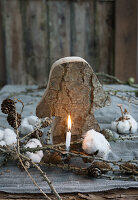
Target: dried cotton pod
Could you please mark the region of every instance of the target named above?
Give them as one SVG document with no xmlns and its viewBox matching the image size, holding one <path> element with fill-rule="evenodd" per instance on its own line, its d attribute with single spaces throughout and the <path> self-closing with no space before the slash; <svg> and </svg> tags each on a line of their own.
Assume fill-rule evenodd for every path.
<svg viewBox="0 0 138 200">
<path fill-rule="evenodd" d="M 136 133 L 137 129 L 137 123 L 133 117 L 128 113 L 126 109 L 125 109 L 123 113 L 122 107 L 123 106 L 119 104 L 118 106 L 120 107 L 122 115 L 123 116 L 119 118 L 112 122 L 111 125 L 112 130 L 113 130 L 118 133 L 123 134 L 132 134 Z"/>
</svg>

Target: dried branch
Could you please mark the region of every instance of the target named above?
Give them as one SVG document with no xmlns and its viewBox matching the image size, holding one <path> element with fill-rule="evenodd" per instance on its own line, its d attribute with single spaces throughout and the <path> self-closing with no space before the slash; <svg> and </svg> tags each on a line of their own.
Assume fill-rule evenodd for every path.
<svg viewBox="0 0 138 200">
<path fill-rule="evenodd" d="M 32 163 L 32 164 L 40 173 L 43 177 L 45 181 L 46 181 L 53 192 L 57 198 L 59 200 L 63 200 L 61 198 L 52 184 L 52 183 L 48 178 L 45 172 L 43 172 L 41 168 L 35 163 L 30 159 L 27 157 L 21 154 L 20 153 L 20 157 L 21 157 L 26 160 L 27 160 Z"/>
<path fill-rule="evenodd" d="M 117 77 L 107 74 L 103 72 L 99 72 L 95 74 L 98 76 L 100 76 L 105 77 L 111 80 L 112 80 L 117 83 L 122 84 L 126 84 L 126 82 L 124 81 L 119 80 Z"/>
<path fill-rule="evenodd" d="M 111 80 L 115 83 L 117 83 L 132 86 L 130 87 L 138 88 L 138 85 L 133 83 L 129 80 L 127 81 L 123 81 L 112 75 L 107 74 L 103 72 L 99 72 L 95 74 L 98 76 L 99 76 L 107 78 L 110 80 Z"/>
<path fill-rule="evenodd" d="M 15 127 L 17 138 L 17 152 L 20 153 L 20 147 L 19 134 L 17 122 L 17 113 L 15 108 L 15 117 L 16 129 Z"/>
<path fill-rule="evenodd" d="M 17 155 L 20 162 L 26 172 L 34 184 L 35 186 L 36 184 L 36 186 L 40 191 L 46 198 L 47 199 L 51 200 L 52 199 L 45 194 L 45 193 L 39 186 L 29 172 L 26 167 L 23 163 L 22 160 L 19 155 L 17 151 Z"/>
<path fill-rule="evenodd" d="M 100 177 L 102 178 L 106 178 L 112 180 L 119 180 L 119 179 L 127 181 L 132 180 L 137 181 L 138 177 L 138 176 L 130 175 L 132 176 L 124 177 L 120 175 L 121 176 L 111 176 L 102 174 Z"/>
<path fill-rule="evenodd" d="M 112 96 L 115 96 L 123 100 L 128 101 L 128 102 L 133 104 L 138 105 L 138 100 L 136 99 L 133 98 L 135 97 L 131 97 L 121 96 L 122 95 L 115 93 L 117 92 L 111 91 L 113 92 L 109 91 L 107 91 L 105 92 Z"/>
<path fill-rule="evenodd" d="M 14 102 L 15 100 L 21 103 L 22 104 L 22 108 L 20 114 L 23 112 L 24 107 L 24 103 L 20 100 L 14 97 Z"/>
<path fill-rule="evenodd" d="M 82 173 L 83 171 L 86 175 L 86 169 L 88 168 L 78 167 L 72 166 L 68 164 L 56 164 L 50 163 L 40 162 L 39 164 L 43 166 L 52 167 L 56 167 L 57 169 L 57 167 L 64 170 L 68 170 L 76 173 L 81 172 Z"/>
<path fill-rule="evenodd" d="M 37 127 L 31 132 L 24 136 L 25 137 L 20 138 L 20 142 L 21 141 L 32 135 L 35 131 L 39 130 L 45 126 L 46 127 L 47 127 L 52 123 L 52 119 L 51 121 L 50 117 L 48 121 L 46 121 L 48 119 L 45 120 L 45 121 L 41 121 L 38 125 L 37 123 Z M 46 123 L 44 122 L 48 122 Z M 44 124 L 45 124 L 45 125 L 44 126 Z"/>
<path fill-rule="evenodd" d="M 82 143 L 83 139 L 79 139 L 81 140 L 74 141 L 69 144 L 74 145 Z M 54 147 L 60 147 L 65 146 L 65 143 L 59 143 L 61 144 L 57 144 L 51 145 Z"/>
<path fill-rule="evenodd" d="M 113 138 L 112 141 L 114 141 L 114 142 L 122 140 L 123 141 L 127 140 L 131 140 L 138 139 L 138 135 L 132 135 L 124 137 L 120 136 L 117 138 Z"/>
</svg>

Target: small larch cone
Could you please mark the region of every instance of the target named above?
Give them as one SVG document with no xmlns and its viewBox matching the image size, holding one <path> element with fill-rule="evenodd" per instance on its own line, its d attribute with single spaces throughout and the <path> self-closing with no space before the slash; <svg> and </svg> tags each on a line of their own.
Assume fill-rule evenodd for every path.
<svg viewBox="0 0 138 200">
<path fill-rule="evenodd" d="M 39 129 L 35 130 L 31 135 L 31 138 L 35 138 L 42 137 L 43 136 L 43 132 L 40 130 Z"/>
<path fill-rule="evenodd" d="M 3 101 L 1 105 L 1 111 L 5 114 L 9 114 L 11 112 L 15 111 L 15 102 L 11 99 L 7 99 L 3 100 Z"/>
<path fill-rule="evenodd" d="M 7 120 L 9 124 L 10 125 L 12 125 L 10 126 L 14 128 L 14 129 L 18 128 L 21 124 L 21 114 L 17 113 L 17 119 L 16 116 L 16 112 L 10 112 L 8 115 Z"/>
<path fill-rule="evenodd" d="M 111 170 L 112 169 L 110 165 L 107 163 L 99 161 L 94 161 L 96 162 L 93 162 L 91 166 L 87 169 L 88 171 L 88 175 L 93 176 L 91 177 L 96 177 L 100 176 L 100 175 L 105 173 Z"/>
<path fill-rule="evenodd" d="M 94 109 L 100 108 L 106 106 L 104 105 L 109 105 L 109 99 L 102 87 L 95 74 L 89 64 L 83 59 L 79 57 L 66 57 L 57 61 L 52 65 L 49 78 L 48 84 L 45 92 L 41 100 L 36 109 L 36 114 L 39 118 L 55 116 L 55 119 L 52 126 L 53 143 L 65 142 L 67 129 L 67 118 L 70 113 L 72 122 L 71 134 L 72 132 L 71 138 L 72 142 L 74 140 L 80 139 L 85 132 L 91 129 L 98 131 L 101 131 L 97 121 L 94 116 Z"/>
</svg>

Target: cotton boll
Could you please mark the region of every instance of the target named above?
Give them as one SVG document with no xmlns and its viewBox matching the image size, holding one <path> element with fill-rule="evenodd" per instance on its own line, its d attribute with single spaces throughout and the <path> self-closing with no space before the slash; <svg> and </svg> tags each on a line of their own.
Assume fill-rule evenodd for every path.
<svg viewBox="0 0 138 200">
<path fill-rule="evenodd" d="M 33 116 L 29 116 L 27 119 L 29 124 L 33 126 L 34 126 L 39 122 L 39 118 L 35 116 L 31 115 Z"/>
<path fill-rule="evenodd" d="M 124 116 L 130 119 L 128 119 L 130 126 L 130 130 L 131 128 L 130 132 L 133 134 L 136 133 L 138 126 L 138 125 L 135 119 L 129 114 L 125 114 Z"/>
<path fill-rule="evenodd" d="M 15 132 L 12 130 L 7 128 L 7 129 L 4 130 L 4 140 L 6 144 L 7 145 L 11 145 L 16 143 L 17 141 Z"/>
<path fill-rule="evenodd" d="M 123 133 L 128 134 L 129 133 L 130 125 L 128 120 L 123 120 L 125 121 L 119 121 L 117 125 L 118 134 L 119 133 Z"/>
<path fill-rule="evenodd" d="M 26 152 L 26 156 L 30 158 L 33 162 L 37 162 L 38 164 L 40 162 L 43 156 L 43 151 L 41 150 L 34 153 L 32 152 Z M 34 139 L 30 139 L 25 146 L 25 148 L 36 148 L 37 146 L 42 147 L 42 145 L 38 139 L 32 138 Z"/>
<path fill-rule="evenodd" d="M 2 130 L 0 130 L 0 140 L 2 140 L 4 136 L 4 131 Z"/>
<path fill-rule="evenodd" d="M 130 114 L 126 113 L 123 118 L 117 119 L 113 122 L 112 121 L 111 126 L 112 130 L 113 130 L 121 134 L 130 134 L 128 133 L 132 134 L 136 132 L 137 130 L 137 122 L 135 120 Z"/>
<path fill-rule="evenodd" d="M 6 146 L 6 144 L 4 140 L 1 140 L 0 142 L 0 146 Z"/>
<path fill-rule="evenodd" d="M 134 120 L 132 118 L 130 124 L 131 122 L 131 132 L 132 134 L 136 133 L 138 126 L 137 122 Z"/>
<path fill-rule="evenodd" d="M 35 125 L 39 122 L 39 118 L 35 116 L 31 115 L 33 116 L 29 116 L 29 117 L 23 119 L 20 127 L 21 131 L 22 134 L 25 135 L 34 131 L 34 129 Z"/>
<path fill-rule="evenodd" d="M 26 118 L 25 117 L 22 121 L 20 128 L 21 129 L 21 133 L 24 135 L 29 134 L 27 133 L 33 132 L 34 129 L 33 126 L 28 123 L 28 119 Z"/>
<path fill-rule="evenodd" d="M 114 121 L 112 122 L 111 123 L 111 129 L 116 132 L 117 132 L 117 123 L 118 122 Z"/>
<path fill-rule="evenodd" d="M 82 144 L 82 147 L 85 152 L 89 154 L 93 154 L 98 151 L 98 152 L 97 156 L 101 157 L 105 159 L 106 159 L 106 156 L 107 158 L 109 152 L 111 151 L 109 142 L 106 140 L 104 136 L 100 133 L 95 131 L 95 130 L 92 129 L 87 132 Z"/>
<path fill-rule="evenodd" d="M 40 163 L 41 159 L 42 159 L 39 155 L 38 153 L 29 153 L 25 155 L 30 158 L 33 162 L 38 163 Z"/>
</svg>

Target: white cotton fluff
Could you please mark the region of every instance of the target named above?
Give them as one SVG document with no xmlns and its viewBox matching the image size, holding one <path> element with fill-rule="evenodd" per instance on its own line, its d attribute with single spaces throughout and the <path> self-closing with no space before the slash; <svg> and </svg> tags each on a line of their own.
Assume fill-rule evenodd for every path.
<svg viewBox="0 0 138 200">
<path fill-rule="evenodd" d="M 112 130 L 121 134 L 130 134 L 128 133 L 132 134 L 136 133 L 137 129 L 137 125 L 138 126 L 136 121 L 135 120 L 130 114 L 126 113 L 125 115 L 124 113 L 124 118 L 128 118 L 127 119 L 121 120 L 117 119 L 111 123 L 111 126 Z"/>
<path fill-rule="evenodd" d="M 0 140 L 2 140 L 4 136 L 4 131 L 2 130 L 0 130 Z"/>
<path fill-rule="evenodd" d="M 6 146 L 6 144 L 4 140 L 1 140 L 0 142 L 0 146 Z"/>
<path fill-rule="evenodd" d="M 34 153 L 32 152 L 26 152 L 26 156 L 30 158 L 33 162 L 38 163 L 40 162 L 43 156 L 43 151 L 41 150 Z M 32 138 L 34 139 L 30 139 L 25 146 L 25 148 L 36 148 L 37 146 L 42 147 L 42 145 L 38 139 Z"/>
<path fill-rule="evenodd" d="M 93 154 L 98 151 L 97 156 L 101 157 L 105 159 L 106 159 L 110 151 L 111 151 L 109 142 L 106 139 L 101 133 L 95 131 L 95 130 L 92 129 L 87 132 L 82 144 L 82 147 L 85 152 L 89 154 Z"/>
<path fill-rule="evenodd" d="M 28 121 L 29 124 L 34 126 L 35 125 L 39 122 L 39 118 L 35 116 L 31 115 L 33 116 L 29 116 L 28 119 L 27 117 Z"/>
<path fill-rule="evenodd" d="M 7 145 L 11 145 L 16 144 L 17 140 L 16 137 L 16 133 L 12 130 L 7 128 L 7 129 L 4 130 L 4 140 L 6 144 Z"/>
<path fill-rule="evenodd" d="M 20 127 L 21 128 L 21 132 L 24 136 L 25 135 L 29 133 L 34 131 L 34 126 L 39 122 L 39 118 L 35 116 L 31 115 L 33 116 L 30 116 L 26 118 L 23 119 Z"/>
</svg>

